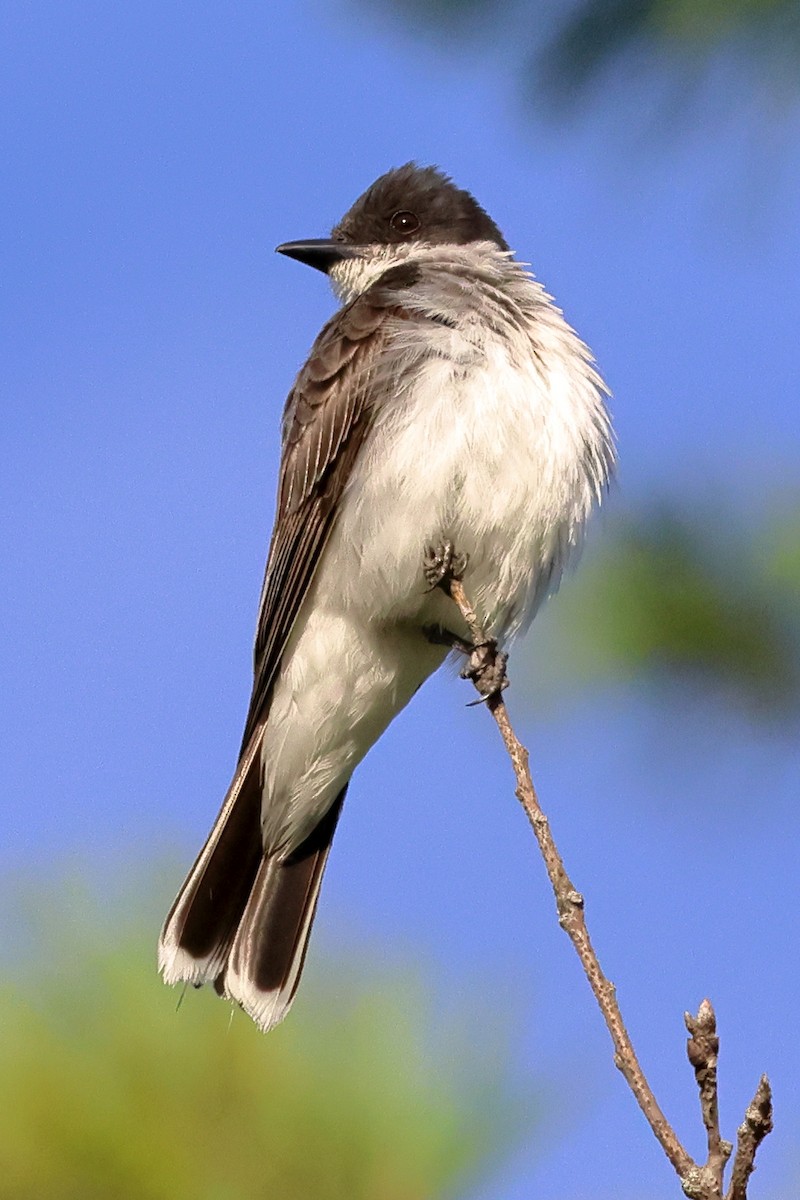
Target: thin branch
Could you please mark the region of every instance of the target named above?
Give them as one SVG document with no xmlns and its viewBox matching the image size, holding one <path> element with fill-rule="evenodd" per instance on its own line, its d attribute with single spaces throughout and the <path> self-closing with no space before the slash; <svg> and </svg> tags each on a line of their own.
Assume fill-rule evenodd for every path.
<svg viewBox="0 0 800 1200">
<path fill-rule="evenodd" d="M 723 1175 L 733 1147 L 720 1137 L 716 1077 L 718 1045 L 715 1016 L 709 1001 L 703 1001 L 696 1018 L 687 1013 L 685 1019 L 690 1035 L 688 1051 L 700 1091 L 702 1117 L 707 1132 L 708 1162 L 702 1166 L 695 1163 L 682 1144 L 661 1109 L 639 1063 L 616 998 L 615 986 L 604 975 L 585 924 L 583 897 L 570 880 L 551 833 L 547 818 L 540 805 L 530 773 L 528 752 L 515 735 L 501 691 L 508 679 L 497 680 L 497 662 L 506 663 L 492 639 L 487 637 L 466 594 L 460 576 L 464 571 L 452 568 L 455 556 L 449 544 L 440 556 L 440 585 L 459 608 L 475 647 L 470 666 L 463 674 L 474 681 L 500 731 L 516 776 L 516 793 L 532 826 L 555 896 L 559 921 L 575 947 L 612 1039 L 615 1063 L 621 1071 L 652 1130 L 681 1181 L 684 1194 L 692 1200 L 723 1200 Z M 730 1190 L 724 1200 L 746 1200 L 746 1189 L 758 1146 L 772 1128 L 771 1090 L 764 1076 L 740 1128 Z"/>
<path fill-rule="evenodd" d="M 754 1167 L 755 1154 L 760 1144 L 773 1129 L 773 1117 L 771 1089 L 767 1077 L 763 1074 L 751 1104 L 746 1111 L 744 1122 L 738 1129 L 737 1148 L 732 1172 L 731 1185 L 726 1200 L 746 1200 L 747 1184 Z"/>
<path fill-rule="evenodd" d="M 687 1054 L 694 1071 L 700 1095 L 701 1113 L 707 1136 L 708 1157 L 706 1167 L 720 1193 L 723 1187 L 724 1171 L 733 1149 L 731 1143 L 722 1139 L 720 1132 L 718 1104 L 717 1071 L 719 1040 L 716 1031 L 716 1017 L 710 1001 L 706 998 L 700 1006 L 696 1017 L 687 1012 L 683 1016 L 690 1036 L 687 1043 Z"/>
<path fill-rule="evenodd" d="M 617 1003 L 614 985 L 605 977 L 589 937 L 584 918 L 584 899 L 570 880 L 549 828 L 549 822 L 540 805 L 530 774 L 528 753 L 514 733 L 502 695 L 498 693 L 487 699 L 487 706 L 497 724 L 513 765 L 517 784 L 516 794 L 526 813 L 538 842 L 555 896 L 560 924 L 572 941 L 598 1003 L 614 1044 L 615 1062 L 625 1078 L 654 1133 L 679 1176 L 684 1178 L 695 1164 L 678 1139 L 660 1108 L 640 1066 Z M 448 584 L 450 595 L 461 611 L 475 645 L 485 644 L 487 639 L 467 598 L 461 581 L 453 579 Z"/>
</svg>

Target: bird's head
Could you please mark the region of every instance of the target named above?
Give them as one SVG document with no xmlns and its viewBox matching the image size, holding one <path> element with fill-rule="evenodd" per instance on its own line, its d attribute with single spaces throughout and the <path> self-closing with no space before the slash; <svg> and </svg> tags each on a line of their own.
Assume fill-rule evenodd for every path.
<svg viewBox="0 0 800 1200">
<path fill-rule="evenodd" d="M 346 300 L 360 293 L 383 271 L 409 259 L 419 248 L 440 245 L 465 245 L 472 242 L 489 241 L 505 252 L 509 248 L 498 227 L 468 191 L 458 188 L 439 168 L 408 163 L 381 176 L 364 192 L 332 230 L 330 238 L 286 243 L 278 247 L 278 251 L 327 273 L 336 291 Z"/>
</svg>

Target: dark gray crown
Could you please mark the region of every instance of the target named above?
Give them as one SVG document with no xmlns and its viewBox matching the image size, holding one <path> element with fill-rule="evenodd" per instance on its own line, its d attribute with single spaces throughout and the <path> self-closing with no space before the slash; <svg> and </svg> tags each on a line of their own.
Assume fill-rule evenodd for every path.
<svg viewBox="0 0 800 1200">
<path fill-rule="evenodd" d="M 332 231 L 333 239 L 357 245 L 388 244 L 416 241 L 437 244 L 462 244 L 483 240 L 494 242 L 502 251 L 509 248 L 498 227 L 469 192 L 458 187 L 435 166 L 420 167 L 410 162 L 379 177 L 356 202 Z"/>
</svg>

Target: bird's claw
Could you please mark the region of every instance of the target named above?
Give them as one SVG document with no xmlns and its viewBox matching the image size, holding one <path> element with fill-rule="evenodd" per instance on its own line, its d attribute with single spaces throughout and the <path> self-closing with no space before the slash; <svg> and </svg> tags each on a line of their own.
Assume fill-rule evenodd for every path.
<svg viewBox="0 0 800 1200">
<path fill-rule="evenodd" d="M 495 639 L 489 639 L 473 647 L 467 664 L 460 674 L 462 678 L 471 680 L 480 694 L 480 699 L 471 703 L 474 705 L 489 701 L 510 685 L 506 670 L 508 655 L 500 650 Z"/>
<path fill-rule="evenodd" d="M 468 561 L 468 556 L 456 552 L 452 541 L 448 540 L 435 547 L 428 547 L 423 557 L 423 570 L 430 592 L 452 580 L 459 580 L 463 577 Z"/>
</svg>

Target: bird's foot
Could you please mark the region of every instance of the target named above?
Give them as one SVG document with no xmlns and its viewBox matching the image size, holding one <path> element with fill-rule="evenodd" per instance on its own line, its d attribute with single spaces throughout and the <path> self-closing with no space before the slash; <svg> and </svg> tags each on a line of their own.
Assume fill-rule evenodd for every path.
<svg viewBox="0 0 800 1200">
<path fill-rule="evenodd" d="M 457 553 L 451 540 L 447 540 L 437 546 L 427 548 L 423 557 L 423 571 L 428 585 L 428 590 L 432 591 L 441 586 L 445 587 L 449 581 L 462 579 L 468 563 L 468 555 Z"/>
<path fill-rule="evenodd" d="M 430 644 L 444 646 L 450 649 L 454 649 L 466 655 L 471 655 L 474 650 L 474 646 L 451 631 L 439 625 L 427 625 L 423 627 L 424 636 Z"/>
<path fill-rule="evenodd" d="M 471 648 L 468 663 L 461 673 L 462 678 L 471 680 L 480 694 L 480 699 L 472 703 L 480 704 L 500 695 L 503 690 L 510 685 L 506 670 L 508 655 L 499 650 L 496 639 L 488 639 Z"/>
</svg>

